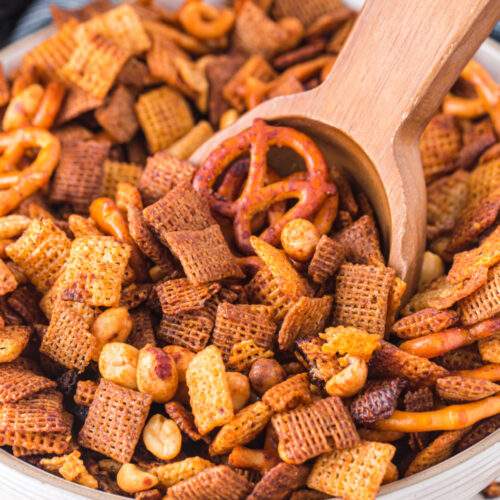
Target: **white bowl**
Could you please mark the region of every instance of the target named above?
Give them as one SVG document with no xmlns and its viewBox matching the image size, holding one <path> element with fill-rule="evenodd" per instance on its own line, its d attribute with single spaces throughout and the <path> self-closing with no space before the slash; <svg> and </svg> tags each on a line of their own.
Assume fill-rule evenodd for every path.
<svg viewBox="0 0 500 500">
<path fill-rule="evenodd" d="M 469 500 L 489 484 L 500 476 L 500 429 L 477 444 L 445 461 L 411 477 L 394 482 L 381 488 L 378 498 L 386 500 Z M 85 498 L 109 500 L 123 499 L 124 497 L 90 489 L 64 480 L 18 459 L 0 448 L 0 500 L 32 500 L 81 500 Z M 18 65 L 23 54 L 53 33 L 53 27 L 48 27 L 15 43 L 0 51 L 0 60 L 8 72 Z M 492 40 L 486 40 L 474 57 L 488 69 L 496 81 L 500 81 L 500 44 Z M 362 8 L 363 0 L 343 0 L 346 4 L 356 9 Z"/>
</svg>

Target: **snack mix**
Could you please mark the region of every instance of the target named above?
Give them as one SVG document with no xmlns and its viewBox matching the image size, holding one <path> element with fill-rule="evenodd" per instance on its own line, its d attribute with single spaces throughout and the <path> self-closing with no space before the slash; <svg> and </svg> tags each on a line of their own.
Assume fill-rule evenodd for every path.
<svg viewBox="0 0 500 500">
<path fill-rule="evenodd" d="M 427 469 L 479 442 L 500 427 L 500 87 L 477 62 L 471 60 L 422 135 L 420 148 L 427 189 L 427 242 L 418 289 L 414 294 L 386 263 L 373 210 L 366 195 L 335 165 L 328 164 L 313 139 L 294 129 L 255 120 L 254 125 L 215 148 L 201 166 L 190 163 L 189 156 L 212 135 L 264 100 L 314 88 L 328 76 L 357 16 L 337 0 L 237 0 L 226 9 L 190 0 L 174 12 L 140 0 L 116 6 L 106 0 L 95 0 L 81 10 L 52 9 L 56 33 L 27 52 L 10 76 L 0 68 L 0 387 L 0 445 L 20 459 L 82 486 L 145 500 L 168 499 L 189 500 L 374 499 L 381 486 Z M 492 483 L 484 495 L 494 495 L 499 483 Z"/>
</svg>

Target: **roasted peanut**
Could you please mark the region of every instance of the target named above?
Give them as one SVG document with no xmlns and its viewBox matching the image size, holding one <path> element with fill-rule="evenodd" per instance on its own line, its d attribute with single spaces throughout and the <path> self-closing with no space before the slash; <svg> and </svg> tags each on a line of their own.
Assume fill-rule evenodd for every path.
<svg viewBox="0 0 500 500">
<path fill-rule="evenodd" d="M 147 490 L 152 488 L 158 484 L 158 478 L 153 474 L 145 471 L 141 469 L 134 464 L 130 463 L 127 463 L 122 465 L 116 476 L 117 483 L 120 488 L 127 493 L 132 494 Z"/>
<path fill-rule="evenodd" d="M 106 379 L 128 388 L 133 389 L 137 389 L 137 368 L 139 352 L 136 348 L 128 344 L 119 342 L 112 342 L 104 345 L 100 354 L 98 363 L 101 376 Z"/>
<path fill-rule="evenodd" d="M 140 391 L 151 395 L 156 403 L 166 403 L 174 396 L 178 386 L 178 374 L 174 358 L 160 348 L 151 345 L 147 345 L 139 351 L 137 370 L 137 386 Z"/>
<path fill-rule="evenodd" d="M 325 385 L 325 389 L 328 394 L 341 397 L 349 397 L 359 392 L 364 385 L 366 381 L 368 373 L 368 368 L 366 362 L 362 359 L 358 357 L 347 355 L 345 357 L 348 364 L 343 370 L 329 379 Z"/>
<path fill-rule="evenodd" d="M 238 372 L 227 372 L 226 375 L 229 385 L 233 406 L 235 411 L 242 409 L 246 404 L 250 396 L 250 385 L 248 377 Z"/>
<path fill-rule="evenodd" d="M 262 358 L 255 361 L 252 365 L 249 374 L 249 379 L 252 387 L 255 392 L 260 395 L 264 394 L 268 389 L 281 382 L 285 379 L 286 375 L 285 371 L 281 365 L 275 360 Z"/>
<path fill-rule="evenodd" d="M 94 355 L 94 360 L 98 360 L 101 350 L 106 343 L 113 342 L 125 342 L 132 330 L 133 324 L 127 309 L 124 307 L 114 307 L 106 310 L 97 317 L 92 326 L 92 332 L 97 340 L 97 346 Z"/>
<path fill-rule="evenodd" d="M 164 460 L 170 460 L 176 457 L 180 452 L 182 444 L 182 436 L 178 426 L 173 420 L 167 418 L 160 414 L 154 414 L 149 420 L 143 430 L 143 441 L 146 448 L 154 455 L 158 458 Z"/>
<path fill-rule="evenodd" d="M 284 251 L 293 259 L 302 262 L 309 260 L 312 256 L 320 238 L 320 233 L 313 223 L 305 219 L 298 219 L 292 220 L 285 225 L 281 233 L 281 241 Z"/>
<path fill-rule="evenodd" d="M 418 287 L 419 291 L 423 290 L 434 280 L 439 277 L 443 275 L 445 270 L 443 260 L 437 255 L 427 250 L 424 254 Z"/>
</svg>

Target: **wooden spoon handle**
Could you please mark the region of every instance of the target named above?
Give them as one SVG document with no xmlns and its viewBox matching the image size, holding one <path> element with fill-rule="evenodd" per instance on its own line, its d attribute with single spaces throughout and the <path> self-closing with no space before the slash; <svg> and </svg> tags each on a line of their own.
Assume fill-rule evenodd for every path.
<svg viewBox="0 0 500 500">
<path fill-rule="evenodd" d="M 500 15 L 500 0 L 367 0 L 351 34 L 329 76 L 317 91 L 310 93 L 309 103 L 315 108 L 309 115 L 321 115 L 320 120 L 348 132 L 352 130 L 355 141 L 367 147 L 374 141 L 377 147 L 395 135 L 403 124 L 411 124 L 414 133 L 419 134 L 422 128 L 438 107 L 443 97 L 480 44 L 488 35 Z"/>
</svg>

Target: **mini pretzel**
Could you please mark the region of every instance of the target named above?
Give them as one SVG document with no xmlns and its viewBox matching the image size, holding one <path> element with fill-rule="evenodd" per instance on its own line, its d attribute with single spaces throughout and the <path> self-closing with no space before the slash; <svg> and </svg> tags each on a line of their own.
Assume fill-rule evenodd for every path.
<svg viewBox="0 0 500 500">
<path fill-rule="evenodd" d="M 29 127 L 9 132 L 0 133 L 0 190 L 0 216 L 6 215 L 18 206 L 24 200 L 48 183 L 51 175 L 59 161 L 61 148 L 59 139 L 47 131 L 40 129 Z M 22 170 L 15 169 L 27 149 L 38 148 L 38 153 L 34 161 L 26 168 Z"/>
<path fill-rule="evenodd" d="M 65 88 L 60 82 L 50 82 L 45 89 L 39 84 L 32 84 L 20 91 L 10 102 L 5 112 L 3 120 L 3 130 L 8 131 L 29 126 L 33 126 L 41 128 L 49 129 L 52 125 L 61 106 L 65 92 Z"/>
<path fill-rule="evenodd" d="M 250 241 L 252 220 L 255 215 L 266 210 L 276 202 L 288 199 L 298 199 L 296 204 L 262 233 L 261 238 L 274 245 L 278 244 L 282 229 L 288 221 L 297 218 L 308 218 L 315 214 L 328 195 L 337 193 L 336 186 L 328 181 L 328 167 L 321 152 L 311 139 L 296 130 L 286 127 L 278 127 L 267 125 L 262 119 L 257 119 L 251 127 L 221 143 L 209 156 L 195 176 L 193 183 L 196 190 L 208 198 L 213 209 L 225 216 L 234 218 L 234 227 L 236 240 L 240 249 L 247 254 L 253 253 Z M 267 152 L 271 146 L 289 147 L 304 158 L 307 170 L 306 180 L 294 179 L 286 179 L 265 185 L 266 176 L 268 169 L 266 161 Z M 229 200 L 222 198 L 213 192 L 213 187 L 219 176 L 224 173 L 234 160 L 246 151 L 250 151 L 250 163 L 249 172 L 242 192 L 236 200 Z"/>
<path fill-rule="evenodd" d="M 148 277 L 146 272 L 147 266 L 139 249 L 130 235 L 127 223 L 120 210 L 112 199 L 103 197 L 94 200 L 89 207 L 89 212 L 91 217 L 99 228 L 105 233 L 114 237 L 120 241 L 129 244 L 132 249 L 130 260 L 131 265 L 138 281 L 146 281 Z"/>
<path fill-rule="evenodd" d="M 475 402 L 458 405 L 452 405 L 437 410 L 424 412 L 409 412 L 396 410 L 389 419 L 381 420 L 375 424 L 375 428 L 379 430 L 384 430 L 404 432 L 420 432 L 437 431 L 456 430 L 463 429 L 472 425 L 479 421 L 500 413 L 500 395 L 496 395 Z"/>
<path fill-rule="evenodd" d="M 200 39 L 216 39 L 222 37 L 232 28 L 235 18 L 234 13 L 231 9 L 225 8 L 220 9 L 199 0 L 192 0 L 186 2 L 180 10 L 178 14 L 179 20 L 188 33 Z"/>
</svg>

